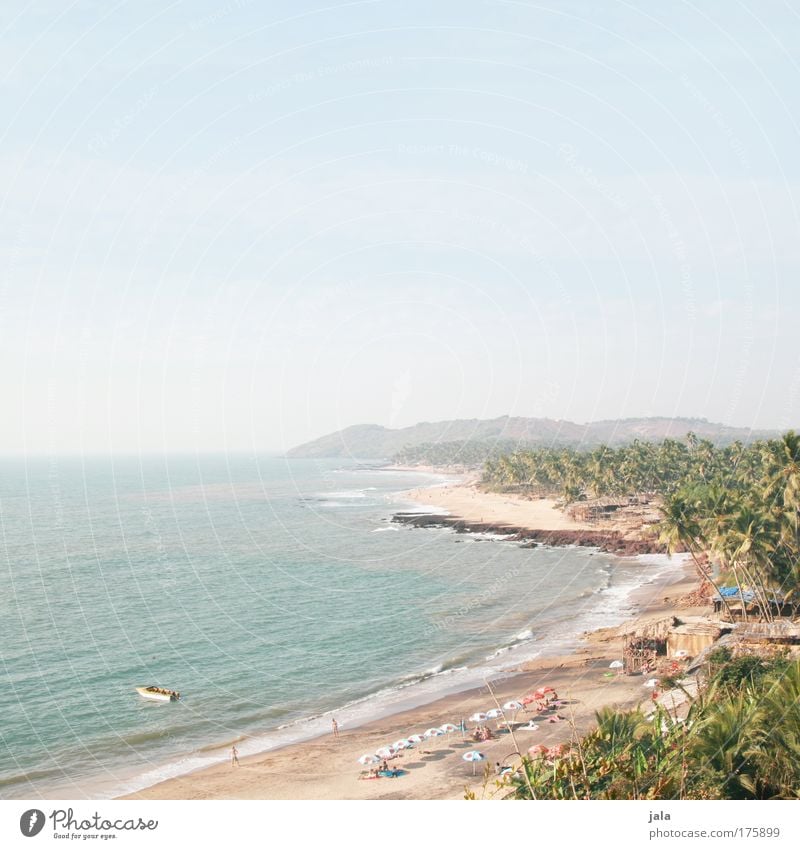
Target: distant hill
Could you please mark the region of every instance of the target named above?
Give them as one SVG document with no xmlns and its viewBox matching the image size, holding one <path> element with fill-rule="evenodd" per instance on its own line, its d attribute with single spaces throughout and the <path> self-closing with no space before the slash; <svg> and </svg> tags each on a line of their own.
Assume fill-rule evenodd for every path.
<svg viewBox="0 0 800 849">
<path fill-rule="evenodd" d="M 355 425 L 292 448 L 286 456 L 296 458 L 350 457 L 365 459 L 388 459 L 417 446 L 444 443 L 469 446 L 484 442 L 488 453 L 494 443 L 502 442 L 505 451 L 509 442 L 518 446 L 541 445 L 565 445 L 589 447 L 604 444 L 611 446 L 628 443 L 636 439 L 644 441 L 659 441 L 665 438 L 683 439 L 689 431 L 716 444 L 725 444 L 738 440 L 746 442 L 778 436 L 778 431 L 753 431 L 709 422 L 705 419 L 656 417 L 598 421 L 583 425 L 560 420 L 503 416 L 492 420 L 475 419 L 420 423 L 406 428 L 392 429 L 373 424 Z"/>
</svg>

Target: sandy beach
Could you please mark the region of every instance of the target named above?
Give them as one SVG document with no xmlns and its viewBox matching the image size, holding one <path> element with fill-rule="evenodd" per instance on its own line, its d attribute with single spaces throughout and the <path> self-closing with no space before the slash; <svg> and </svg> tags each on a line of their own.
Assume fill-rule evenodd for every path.
<svg viewBox="0 0 800 849">
<path fill-rule="evenodd" d="M 341 727 L 338 739 L 330 735 L 243 759 L 237 768 L 226 763 L 157 784 L 124 798 L 160 799 L 462 799 L 468 790 L 480 798 L 499 797 L 505 792 L 495 779 L 494 764 L 518 764 L 520 754 L 536 743 L 548 746 L 569 741 L 574 735 L 584 733 L 592 724 L 595 710 L 603 706 L 632 707 L 650 698 L 642 677 L 617 675 L 608 666 L 621 657 L 622 635 L 633 622 L 587 635 L 582 645 L 571 655 L 538 659 L 509 671 L 513 673 L 479 688 L 453 695 L 355 728 Z M 359 757 L 410 735 L 447 722 L 455 724 L 477 712 L 484 712 L 545 685 L 555 688 L 563 705 L 543 715 L 520 712 L 517 719 L 526 723 L 533 717 L 538 729 L 497 733 L 492 740 L 476 743 L 459 732 L 433 740 L 394 759 L 391 765 L 404 771 L 398 778 L 360 779 Z M 443 508 L 470 521 L 487 521 L 529 526 L 533 529 L 583 529 L 597 526 L 581 525 L 564 516 L 550 500 L 525 501 L 508 496 L 482 493 L 467 483 L 421 489 L 405 494 L 411 502 Z M 678 602 L 698 583 L 689 565 L 665 578 L 645 585 L 634 595 L 638 621 L 682 614 Z M 486 758 L 473 775 L 473 765 L 463 760 L 464 752 L 479 750 Z M 494 732 L 497 723 L 488 723 Z M 471 730 L 477 723 L 466 723 Z"/>
<path fill-rule="evenodd" d="M 459 483 L 416 489 L 403 493 L 404 498 L 423 507 L 436 507 L 471 522 L 482 523 L 496 523 L 517 525 L 537 530 L 587 530 L 596 529 L 598 525 L 583 524 L 572 519 L 555 506 L 556 502 L 552 499 L 522 499 L 510 495 L 480 491 L 473 480 Z"/>
</svg>

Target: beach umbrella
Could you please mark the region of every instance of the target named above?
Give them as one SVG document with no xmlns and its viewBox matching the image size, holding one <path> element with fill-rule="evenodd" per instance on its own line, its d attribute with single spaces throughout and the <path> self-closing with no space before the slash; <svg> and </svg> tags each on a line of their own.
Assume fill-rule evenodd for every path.
<svg viewBox="0 0 800 849">
<path fill-rule="evenodd" d="M 462 759 L 468 762 L 472 762 L 473 766 L 473 775 L 475 775 L 475 764 L 479 761 L 485 760 L 486 756 L 480 752 L 474 750 L 465 753 L 462 755 Z"/>
<path fill-rule="evenodd" d="M 614 660 L 609 664 L 609 668 L 614 669 L 618 669 L 623 668 L 624 665 L 622 661 L 618 660 Z"/>
<path fill-rule="evenodd" d="M 499 719 L 503 717 L 503 713 L 502 709 L 496 708 L 491 710 L 486 713 L 486 718 L 491 719 Z"/>
<path fill-rule="evenodd" d="M 503 707 L 504 710 L 513 711 L 517 711 L 521 709 L 524 705 L 519 701 L 513 700 L 504 704 Z"/>
<path fill-rule="evenodd" d="M 448 739 L 451 734 L 459 730 L 457 726 L 451 723 L 444 723 L 439 729 L 443 734 L 447 735 Z"/>
<path fill-rule="evenodd" d="M 423 736 L 419 734 L 412 734 L 406 739 L 411 743 L 415 745 L 421 744 L 424 740 Z"/>
<path fill-rule="evenodd" d="M 410 748 L 414 745 L 409 739 L 404 739 L 399 740 L 392 744 L 392 748 L 399 751 Z"/>
<path fill-rule="evenodd" d="M 478 712 L 469 717 L 470 721 L 481 723 L 481 722 L 485 722 L 487 718 L 486 713 Z"/>
<path fill-rule="evenodd" d="M 537 700 L 531 695 L 529 694 L 522 697 L 521 702 L 523 706 L 528 705 L 532 703 Z"/>
<path fill-rule="evenodd" d="M 396 754 L 396 750 L 390 746 L 379 748 L 375 753 L 376 756 L 381 759 L 386 759 L 393 758 Z"/>
<path fill-rule="evenodd" d="M 424 737 L 430 741 L 435 737 L 442 736 L 443 733 L 440 728 L 435 728 L 433 727 L 428 729 L 424 733 Z"/>
<path fill-rule="evenodd" d="M 358 762 L 364 765 L 368 765 L 375 764 L 380 762 L 380 758 L 375 755 L 365 754 L 358 758 Z"/>
</svg>

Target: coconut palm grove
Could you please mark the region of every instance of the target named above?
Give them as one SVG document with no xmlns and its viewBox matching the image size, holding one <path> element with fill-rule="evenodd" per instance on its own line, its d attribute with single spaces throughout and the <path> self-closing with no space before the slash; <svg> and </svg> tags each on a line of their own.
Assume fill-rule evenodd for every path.
<svg viewBox="0 0 800 849">
<path fill-rule="evenodd" d="M 482 485 L 493 490 L 529 493 L 532 497 L 557 494 L 563 507 L 591 498 L 648 499 L 657 501 L 663 520 L 652 530 L 668 551 L 688 551 L 723 609 L 732 595 L 743 600 L 740 617 L 751 622 L 775 623 L 797 602 L 800 589 L 800 436 L 790 431 L 778 439 L 718 446 L 689 434 L 685 441 L 637 442 L 619 448 L 518 450 L 486 460 Z M 787 799 L 800 797 L 800 662 L 785 648 L 736 656 L 721 646 L 710 653 L 698 671 L 687 715 L 678 718 L 659 706 L 653 714 L 604 708 L 596 715 L 596 728 L 559 750 L 525 756 L 508 792 L 510 798 L 679 799 Z M 685 680 L 661 680 L 660 687 L 685 687 Z"/>
</svg>

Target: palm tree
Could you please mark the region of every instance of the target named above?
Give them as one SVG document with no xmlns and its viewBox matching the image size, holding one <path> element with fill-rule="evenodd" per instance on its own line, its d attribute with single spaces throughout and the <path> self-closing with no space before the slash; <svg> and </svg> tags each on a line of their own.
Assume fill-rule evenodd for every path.
<svg viewBox="0 0 800 849">
<path fill-rule="evenodd" d="M 666 545 L 670 554 L 684 549 L 689 552 L 699 576 L 709 581 L 732 619 L 732 613 L 728 604 L 713 576 L 711 569 L 706 569 L 699 561 L 699 554 L 711 547 L 704 538 L 702 529 L 693 506 L 683 492 L 677 492 L 660 508 L 663 518 L 659 526 L 659 542 Z"/>
</svg>

